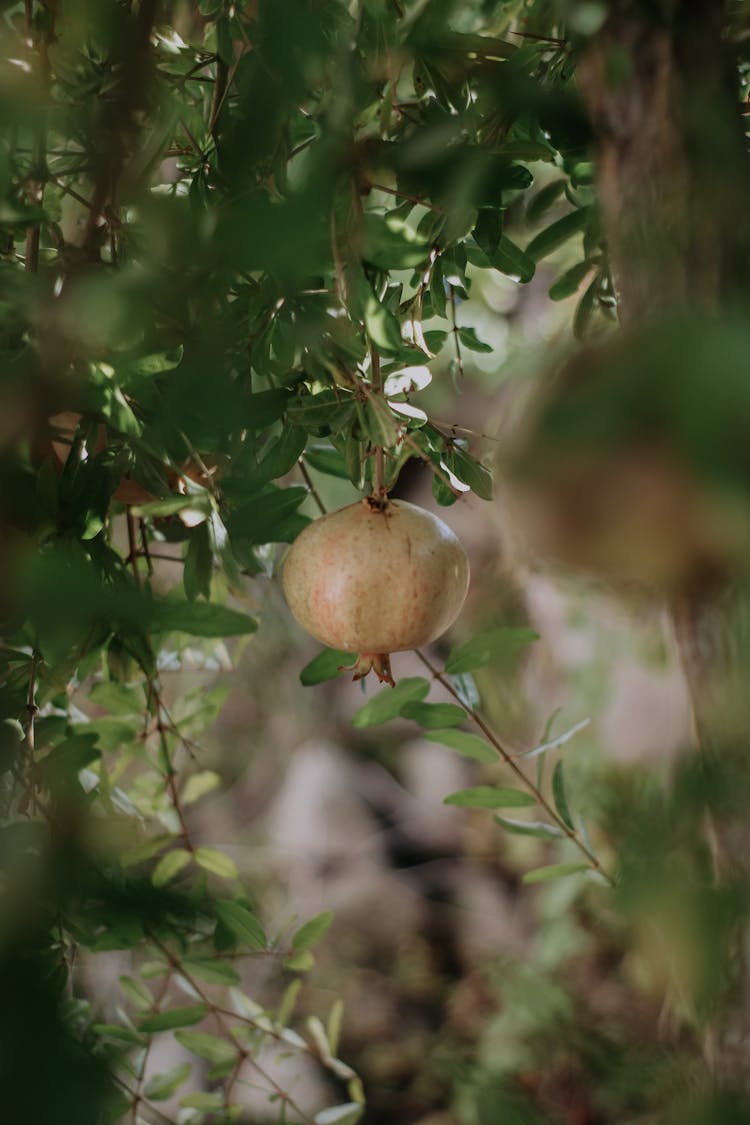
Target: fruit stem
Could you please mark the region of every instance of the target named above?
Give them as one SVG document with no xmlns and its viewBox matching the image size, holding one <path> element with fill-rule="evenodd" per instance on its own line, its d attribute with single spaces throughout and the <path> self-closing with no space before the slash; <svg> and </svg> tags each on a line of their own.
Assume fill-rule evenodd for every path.
<svg viewBox="0 0 750 1125">
<path fill-rule="evenodd" d="M 380 506 L 386 500 L 385 475 L 385 463 L 384 450 L 382 446 L 375 446 L 374 451 L 373 487 L 372 496 Z M 376 347 L 372 344 L 370 349 L 371 357 L 371 379 L 373 392 L 377 395 L 382 395 L 383 386 L 380 365 L 380 357 Z"/>
</svg>

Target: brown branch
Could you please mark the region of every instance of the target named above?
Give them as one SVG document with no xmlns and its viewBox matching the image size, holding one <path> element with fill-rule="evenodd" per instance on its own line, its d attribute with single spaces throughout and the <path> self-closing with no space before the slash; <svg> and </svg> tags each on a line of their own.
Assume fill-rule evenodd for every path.
<svg viewBox="0 0 750 1125">
<path fill-rule="evenodd" d="M 612 887 L 616 881 L 602 866 L 600 862 L 574 830 L 569 827 L 550 804 L 536 784 L 528 778 L 512 755 L 504 746 L 479 713 L 463 701 L 449 678 L 438 670 L 420 650 L 414 650 L 415 654 L 430 672 L 432 676 L 464 710 L 475 725 L 479 728 L 505 765 L 509 767 L 523 785 L 534 797 L 537 802 L 566 837 L 583 853 L 591 867 L 602 875 Z"/>
<path fill-rule="evenodd" d="M 386 499 L 384 448 L 379 445 L 374 448 L 373 485 L 372 496 L 377 503 L 383 506 Z M 370 348 L 372 371 L 371 379 L 372 395 L 383 399 L 383 384 L 380 365 L 380 357 L 375 345 L 371 343 Z"/>
<path fill-rule="evenodd" d="M 465 379 L 465 375 L 460 344 L 459 330 L 457 322 L 457 315 L 456 300 L 454 286 L 448 282 L 450 310 L 451 308 L 452 332 L 456 360 L 459 374 L 462 380 Z"/>
<path fill-rule="evenodd" d="M 304 462 L 301 456 L 298 463 L 301 474 L 309 491 L 322 515 L 327 515 L 327 510 L 321 499 L 307 467 Z"/>
</svg>

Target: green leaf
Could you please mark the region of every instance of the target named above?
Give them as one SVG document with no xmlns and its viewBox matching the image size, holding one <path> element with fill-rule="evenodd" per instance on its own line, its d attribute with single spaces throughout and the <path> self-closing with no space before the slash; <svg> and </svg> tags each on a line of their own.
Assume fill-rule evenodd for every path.
<svg viewBox="0 0 750 1125">
<path fill-rule="evenodd" d="M 309 445 L 304 454 L 304 460 L 309 466 L 319 472 L 342 479 L 349 479 L 349 470 L 345 459 L 339 451 L 332 446 L 321 444 L 317 445 Z"/>
<path fill-rule="evenodd" d="M 164 1100 L 172 1096 L 175 1092 L 187 1079 L 190 1075 L 192 1068 L 189 1063 L 182 1063 L 171 1070 L 162 1074 L 153 1076 L 146 1084 L 144 1088 L 144 1096 L 152 1101 Z"/>
<path fill-rule="evenodd" d="M 191 805 L 221 785 L 221 777 L 213 770 L 202 770 L 188 778 L 181 795 L 182 805 Z"/>
<path fill-rule="evenodd" d="M 191 859 L 191 854 L 186 848 L 176 848 L 163 856 L 152 873 L 152 882 L 154 886 L 161 887 L 165 885 L 187 866 Z"/>
<path fill-rule="evenodd" d="M 253 618 L 224 606 L 215 603 L 182 601 L 175 598 L 156 602 L 153 631 L 164 632 L 182 632 L 193 636 L 212 637 L 224 637 L 250 634 L 256 631 L 257 623 Z"/>
<path fill-rule="evenodd" d="M 205 1016 L 208 1010 L 206 1003 L 193 1006 L 177 1008 L 147 1016 L 138 1022 L 138 1028 L 141 1032 L 150 1033 L 184 1027 L 200 1022 Z"/>
<path fill-rule="evenodd" d="M 584 228 L 589 218 L 590 208 L 584 207 L 571 212 L 557 220 L 538 234 L 529 244 L 526 249 L 526 253 L 535 263 L 556 250 L 568 240 Z"/>
<path fill-rule="evenodd" d="M 183 569 L 183 584 L 186 596 L 189 601 L 193 601 L 201 594 L 209 601 L 213 566 L 213 554 L 208 522 L 205 521 L 192 529 L 188 543 L 188 548 Z"/>
<path fill-rule="evenodd" d="M 480 786 L 455 792 L 444 799 L 443 804 L 472 808 L 485 808 L 490 809 L 508 807 L 524 807 L 535 804 L 536 800 L 534 796 L 521 790 L 513 788 L 499 788 L 488 786 Z"/>
<path fill-rule="evenodd" d="M 195 860 L 200 867 L 213 874 L 226 879 L 235 879 L 239 878 L 238 870 L 233 860 L 220 851 L 212 848 L 204 847 L 198 847 L 195 852 Z"/>
<path fill-rule="evenodd" d="M 366 331 L 375 346 L 381 351 L 389 354 L 400 352 L 403 346 L 403 342 L 399 322 L 395 315 L 379 302 L 373 293 L 369 292 L 365 300 L 363 313 Z"/>
<path fill-rule="evenodd" d="M 589 261 L 582 261 L 564 272 L 553 284 L 549 290 L 549 296 L 551 300 L 558 301 L 568 298 L 577 291 L 581 283 L 593 267 L 593 263 Z"/>
<path fill-rule="evenodd" d="M 425 736 L 428 740 L 447 746 L 465 757 L 484 763 L 495 763 L 498 759 L 498 754 L 490 744 L 475 734 L 454 730 L 428 731 Z"/>
<path fill-rule="evenodd" d="M 238 1049 L 236 1045 L 215 1035 L 203 1032 L 193 1031 L 177 1031 L 174 1038 L 194 1054 L 215 1065 L 220 1065 L 234 1062 L 238 1054 Z"/>
<path fill-rule="evenodd" d="M 340 432 L 349 422 L 355 410 L 355 404 L 352 394 L 339 388 L 335 391 L 327 389 L 314 394 L 300 394 L 290 401 L 287 411 L 287 416 L 290 421 L 308 429 L 325 431 L 335 433 Z"/>
<path fill-rule="evenodd" d="M 207 983 L 234 986 L 238 985 L 241 980 L 240 975 L 234 967 L 226 961 L 208 957 L 186 956 L 182 958 L 181 963 L 186 972 Z"/>
<path fill-rule="evenodd" d="M 126 1026 L 103 1023 L 93 1025 L 93 1031 L 99 1036 L 134 1045 L 143 1046 L 145 1041 L 143 1036 L 139 1033 Z"/>
<path fill-rule="evenodd" d="M 333 912 L 329 910 L 320 913 L 309 920 L 295 933 L 292 939 L 292 947 L 295 952 L 299 952 L 309 949 L 319 941 L 329 929 L 334 917 Z"/>
<path fill-rule="evenodd" d="M 259 467 L 262 481 L 271 481 L 288 473 L 296 464 L 305 447 L 307 439 L 307 432 L 303 427 L 295 424 L 289 424 L 284 427 L 280 436 L 263 458 Z"/>
<path fill-rule="evenodd" d="M 384 271 L 416 268 L 427 263 L 430 251 L 430 244 L 421 239 L 405 220 L 396 215 L 381 215 L 373 213 L 366 213 L 363 218 L 361 226 L 361 257 Z"/>
<path fill-rule="evenodd" d="M 128 365 L 135 374 L 152 375 L 175 369 L 181 362 L 184 349 L 180 346 L 172 350 L 151 354 L 140 358 Z"/>
<path fill-rule="evenodd" d="M 589 870 L 589 865 L 582 863 L 564 863 L 546 866 L 535 869 L 525 874 L 522 878 L 523 883 L 533 883 L 545 881 L 580 873 Z"/>
<path fill-rule="evenodd" d="M 217 917 L 238 940 L 249 948 L 256 950 L 267 949 L 267 939 L 260 922 L 251 911 L 240 903 L 233 900 L 220 900 L 215 903 L 214 909 Z"/>
<path fill-rule="evenodd" d="M 496 814 L 494 818 L 498 824 L 513 834 L 522 835 L 527 835 L 542 838 L 560 838 L 563 834 L 562 830 L 557 826 L 538 821 L 519 821 Z"/>
<path fill-rule="evenodd" d="M 217 1092 L 198 1092 L 186 1095 L 180 1099 L 180 1105 L 183 1107 L 207 1111 L 214 1110 L 220 1110 L 224 1104 L 224 1100 L 223 1095 Z M 229 1062 L 227 1058 L 224 1062 Z"/>
<path fill-rule="evenodd" d="M 503 235 L 500 239 L 497 247 L 489 256 L 492 266 L 504 274 L 525 284 L 532 280 L 536 270 L 535 262 L 507 236 Z"/>
<path fill-rule="evenodd" d="M 482 499 L 489 501 L 493 499 L 493 477 L 487 468 L 458 446 L 454 446 L 451 467 L 452 471 L 465 483 L 469 485 L 473 492 Z"/>
<path fill-rule="evenodd" d="M 475 636 L 452 651 L 445 665 L 446 673 L 457 674 L 472 671 L 499 659 L 506 658 L 539 638 L 535 631 L 525 628 L 512 628 L 500 627 Z"/>
<path fill-rule="evenodd" d="M 293 953 L 284 960 L 284 967 L 290 971 L 305 972 L 310 970 L 314 966 L 315 960 L 310 950 L 304 950 L 297 953 Z"/>
<path fill-rule="evenodd" d="M 379 692 L 362 707 L 352 718 L 352 724 L 357 730 L 380 724 L 398 716 L 403 706 L 410 701 L 421 700 L 428 694 L 430 686 L 428 681 L 422 677 L 411 677 L 400 681 L 395 687 L 386 687 Z"/>
<path fill-rule="evenodd" d="M 395 446 L 398 436 L 398 427 L 391 408 L 383 398 L 377 396 L 368 398 L 364 405 L 363 416 L 364 428 L 372 446 L 378 446 L 389 448 Z"/>
<path fill-rule="evenodd" d="M 285 541 L 280 537 L 286 519 L 299 508 L 308 495 L 306 487 L 296 486 L 280 489 L 270 485 L 263 490 L 227 518 L 226 525 L 231 537 L 252 545 L 262 545 L 267 543 Z"/>
<path fill-rule="evenodd" d="M 474 328 L 470 326 L 458 327 L 458 334 L 462 345 L 470 351 L 481 353 L 492 353 L 493 347 L 479 339 Z"/>
<path fill-rule="evenodd" d="M 179 495 L 159 500 L 150 501 L 133 507 L 132 514 L 139 518 L 163 518 L 187 510 L 193 510 L 208 516 L 211 510 L 211 501 L 208 494 L 193 493 L 186 495 Z"/>
<path fill-rule="evenodd" d="M 121 990 L 129 1001 L 136 1009 L 143 1010 L 149 1010 L 153 1005 L 153 996 L 147 987 L 140 980 L 126 975 L 119 978 L 119 982 Z"/>
<path fill-rule="evenodd" d="M 292 392 L 284 388 L 275 388 L 270 390 L 250 394 L 246 399 L 247 407 L 247 415 L 244 420 L 247 426 L 255 431 L 264 429 L 282 417 Z"/>
<path fill-rule="evenodd" d="M 563 772 L 563 761 L 558 761 L 553 772 L 553 778 L 552 783 L 554 800 L 557 811 L 564 822 L 571 830 L 575 830 L 568 804 L 565 788 Z"/>
<path fill-rule="evenodd" d="M 562 195 L 566 185 L 566 179 L 558 179 L 548 184 L 533 196 L 526 209 L 526 220 L 531 224 L 538 222 L 549 209 Z"/>
<path fill-rule="evenodd" d="M 337 677 L 342 668 L 352 663 L 353 654 L 338 650 L 325 648 L 315 658 L 304 667 L 300 673 L 300 682 L 305 686 L 313 686 L 328 681 Z"/>
<path fill-rule="evenodd" d="M 587 727 L 590 723 L 590 718 L 585 718 L 560 735 L 545 741 L 530 750 L 524 752 L 521 756 L 524 758 L 532 758 L 543 754 L 552 749 L 556 749 L 561 747 L 565 744 L 576 734 Z"/>
<path fill-rule="evenodd" d="M 415 721 L 427 730 L 439 730 L 443 728 L 460 725 L 467 718 L 467 714 L 462 708 L 450 703 L 429 703 L 412 701 L 405 704 L 401 711 L 401 716 Z"/>
</svg>

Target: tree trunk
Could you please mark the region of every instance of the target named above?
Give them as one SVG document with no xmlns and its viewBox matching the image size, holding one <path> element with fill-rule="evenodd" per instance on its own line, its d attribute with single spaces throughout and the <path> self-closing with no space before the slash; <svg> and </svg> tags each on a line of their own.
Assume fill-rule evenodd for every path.
<svg viewBox="0 0 750 1125">
<path fill-rule="evenodd" d="M 674 0 L 670 5 L 636 0 L 614 0 L 611 17 L 599 35 L 592 40 L 579 65 L 579 83 L 596 136 L 599 194 L 609 254 L 624 330 L 660 316 L 730 309 L 746 300 L 750 287 L 750 175 L 738 102 L 736 69 L 723 32 L 725 10 L 720 0 Z M 731 582 L 712 575 L 696 581 L 672 601 L 671 609 L 676 639 L 691 696 L 698 742 L 706 754 L 725 755 L 746 748 L 750 729 L 750 695 L 739 655 L 742 613 Z M 750 1089 L 750 961 L 746 934 L 737 941 L 736 1003 L 718 1030 L 714 1059 L 720 1079 L 735 1088 Z M 713 833 L 717 865 L 727 864 L 746 879 L 750 876 L 750 833 L 746 824 L 720 824 Z M 722 372 L 706 372 L 706 395 L 711 395 Z"/>
</svg>

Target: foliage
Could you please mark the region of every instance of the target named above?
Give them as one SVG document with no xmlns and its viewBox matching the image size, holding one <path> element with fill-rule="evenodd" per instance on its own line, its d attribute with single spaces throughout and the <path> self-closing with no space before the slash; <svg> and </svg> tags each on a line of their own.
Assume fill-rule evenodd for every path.
<svg viewBox="0 0 750 1125">
<path fill-rule="evenodd" d="M 306 1039 L 293 1027 L 296 975 L 279 1010 L 267 1010 L 246 992 L 247 964 L 264 957 L 292 975 L 307 971 L 331 921 L 328 913 L 269 935 L 232 855 L 192 835 L 189 809 L 222 784 L 220 776 L 199 766 L 200 738 L 222 707 L 225 691 L 204 684 L 172 703 L 165 688 L 167 673 L 190 663 L 207 674 L 227 667 L 256 629 L 246 578 L 272 576 L 280 544 L 290 543 L 320 507 L 315 472 L 368 489 L 376 450 L 384 448 L 388 488 L 411 459 L 431 468 L 435 501 L 451 506 L 466 490 L 489 502 L 492 477 L 468 443 L 413 401 L 439 370 L 461 387 L 470 356 L 492 352 L 463 312 L 472 287 L 493 270 L 528 285 L 541 262 L 578 238 L 582 249 L 550 287 L 553 301 L 578 293 L 574 330 L 583 337 L 607 327 L 615 302 L 593 185 L 589 130 L 573 83 L 575 37 L 594 31 L 600 4 L 570 5 L 570 40 L 548 3 L 369 0 L 196 0 L 60 0 L 2 4 L 0 80 L 0 534 L 0 599 L 5 641 L 0 651 L 1 922 L 0 1096 L 9 1121 L 98 1123 L 122 1119 L 200 1125 L 238 1120 L 238 1086 L 259 1084 L 277 1121 L 313 1119 L 263 1068 L 266 1052 L 307 1052 L 331 1073 L 342 1097 L 313 1120 L 352 1123 L 362 1115 L 362 1084 L 337 1054 L 335 1023 L 310 1022 Z M 611 885 L 616 877 L 592 846 L 561 764 L 545 765 L 572 734 L 545 738 L 527 754 L 537 766 L 533 782 L 480 714 L 472 673 L 509 660 L 537 635 L 503 627 L 457 645 L 441 671 L 422 655 L 430 677 L 410 677 L 368 699 L 353 721 L 363 730 L 397 717 L 419 724 L 429 738 L 502 773 L 486 784 L 445 796 L 448 803 L 481 810 L 535 807 L 526 818 L 494 817 L 507 834 L 563 842 L 559 863 L 540 862 L 524 876 L 529 883 L 582 873 Z M 80 991 L 74 966 L 121 951 L 131 964 L 112 1003 Z M 533 1120 L 514 1092 L 483 1070 L 476 1078 L 475 1120 Z M 149 1068 L 153 1044 L 161 1034 L 172 1035 L 190 1058 L 164 1074 Z M 323 653 L 302 671 L 303 684 L 318 684 L 339 673 L 341 653 Z M 693 998 L 696 1036 L 716 1004 L 701 970 Z M 737 916 L 736 899 L 707 892 L 721 936 Z M 646 899 L 627 900 L 630 854 L 622 844 L 622 910 L 640 912 Z M 699 849 L 683 860 L 699 883 L 705 876 Z M 436 682 L 452 701 L 426 699 Z M 624 813 L 612 810 L 612 837 Z"/>
</svg>

